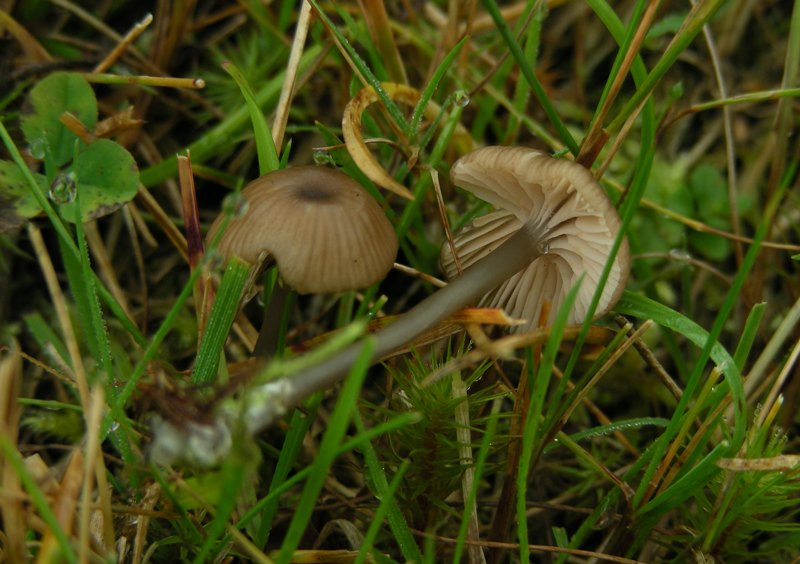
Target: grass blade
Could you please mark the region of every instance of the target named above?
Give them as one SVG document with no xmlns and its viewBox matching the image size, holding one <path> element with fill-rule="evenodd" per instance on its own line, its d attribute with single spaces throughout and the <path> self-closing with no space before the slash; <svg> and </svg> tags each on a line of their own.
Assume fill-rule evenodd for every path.
<svg viewBox="0 0 800 564">
<path fill-rule="evenodd" d="M 384 89 L 379 78 L 376 76 L 339 29 L 319 6 L 316 0 L 307 0 L 314 8 L 317 14 L 343 50 L 353 67 L 361 76 L 366 84 L 372 87 L 378 95 L 391 118 L 407 138 L 411 138 L 413 133 L 405 117 L 398 107 Z"/>
<path fill-rule="evenodd" d="M 379 461 L 375 451 L 370 442 L 366 441 L 361 448 L 369 474 L 376 490 L 376 496 L 382 502 L 378 510 L 386 514 L 389 525 L 405 559 L 410 562 L 421 562 L 422 558 L 419 548 L 409 528 L 403 513 L 393 497 L 399 481 L 399 476 L 405 472 L 404 466 L 400 468 L 392 479 L 392 485 L 388 482 L 385 471 Z M 366 429 L 358 412 L 354 412 L 354 422 L 359 433 L 365 433 Z M 379 521 L 377 512 L 374 519 Z"/>
<path fill-rule="evenodd" d="M 566 295 L 553 324 L 532 386 L 522 439 L 522 446 L 517 477 L 517 519 L 520 556 L 520 562 L 530 561 L 527 521 L 527 488 L 530 469 L 535 442 L 539 435 L 539 425 L 555 360 L 567 322 L 568 317 L 584 279 L 582 275 Z M 533 354 L 528 348 L 527 370 L 533 370 Z"/>
<path fill-rule="evenodd" d="M 236 136 L 240 133 L 250 117 L 249 109 L 246 105 L 229 114 L 217 125 L 187 147 L 194 165 L 201 164 L 223 151 L 237 140 Z M 177 171 L 176 156 L 170 156 L 157 164 L 140 171 L 140 182 L 148 188 L 157 185 L 174 176 Z M 284 72 L 275 76 L 254 93 L 254 100 L 259 108 L 272 105 L 276 103 L 284 81 Z M 322 50 L 321 46 L 316 45 L 308 48 L 301 57 L 300 72 L 305 71 L 320 54 Z"/>
<path fill-rule="evenodd" d="M 257 102 L 251 87 L 242 73 L 231 61 L 223 62 L 223 67 L 231 76 L 239 87 L 248 109 L 253 127 L 259 164 L 259 170 L 262 175 L 280 168 L 275 144 L 265 118 Z"/>
<path fill-rule="evenodd" d="M 350 423 L 374 347 L 374 342 L 369 337 L 345 381 L 337 403 L 331 415 L 330 422 L 321 441 L 317 454 L 311 466 L 310 475 L 307 480 L 276 560 L 278 564 L 290 562 L 310 519 L 330 467 L 337 455 L 338 447 Z"/>
<path fill-rule="evenodd" d="M 386 488 L 384 492 L 380 497 L 380 503 L 364 536 L 363 542 L 359 550 L 359 554 L 353 564 L 362 564 L 373 547 L 375 539 L 383 523 L 383 520 L 394 511 L 400 511 L 394 500 L 394 495 L 400 484 L 409 466 L 409 461 L 404 461 L 399 468 Z M 401 551 L 406 555 L 405 545 L 401 543 Z"/>
<path fill-rule="evenodd" d="M 9 134 L 2 121 L 0 121 L 0 137 L 11 155 L 14 162 L 22 172 L 29 187 L 37 202 L 44 212 L 58 236 L 61 243 L 67 251 L 76 261 L 80 261 L 80 252 L 76 243 L 48 199 L 42 191 Z M 135 340 L 140 344 L 146 343 L 146 339 L 128 317 L 111 293 L 92 271 L 98 292 L 111 311 Z"/>
<path fill-rule="evenodd" d="M 203 385 L 212 383 L 215 379 L 221 354 L 235 316 L 238 311 L 242 295 L 250 270 L 250 265 L 233 256 L 229 261 L 221 282 L 200 344 L 194 369 L 192 373 L 192 383 Z"/>
<path fill-rule="evenodd" d="M 468 38 L 464 37 L 450 50 L 439 65 L 421 93 L 419 101 L 414 109 L 410 122 L 410 131 L 417 132 L 426 107 L 446 74 L 450 69 L 452 62 L 461 50 Z"/>
<path fill-rule="evenodd" d="M 0 434 L 0 449 L 3 453 L 4 458 L 10 463 L 28 494 L 33 505 L 46 525 L 57 541 L 61 551 L 60 556 L 70 563 L 77 563 L 78 559 L 65 532 L 61 527 L 55 514 L 47 498 L 34 479 L 28 472 L 23 461 L 14 445 L 10 443 L 5 435 Z"/>
<path fill-rule="evenodd" d="M 746 279 L 758 255 L 760 244 L 766 234 L 768 227 L 786 188 L 785 184 L 773 197 L 770 201 L 754 238 L 754 243 L 748 250 L 704 344 L 674 415 L 664 434 L 657 441 L 654 455 L 634 499 L 634 505 L 642 502 L 646 491 L 652 481 L 657 465 L 661 464 L 669 442 L 674 438 L 681 425 L 681 415 L 687 407 L 700 383 L 705 364 L 715 349 L 719 351 L 717 340 L 737 300 Z M 728 384 L 728 390 L 718 389 L 710 401 L 720 401 L 722 394 L 731 394 L 734 410 L 734 426 L 729 447 L 732 452 L 738 451 L 744 439 L 746 420 L 746 399 L 742 379 L 734 361 L 726 352 L 727 360 L 719 366 Z"/>
<path fill-rule="evenodd" d="M 317 393 L 307 402 L 304 410 L 294 410 L 287 435 L 284 440 L 279 457 L 275 466 L 267 495 L 270 499 L 259 514 L 261 520 L 258 532 L 254 541 L 259 548 L 265 548 L 268 542 L 274 518 L 279 508 L 279 496 L 270 496 L 284 485 L 289 474 L 294 465 L 301 450 L 302 444 L 308 430 L 313 420 L 322 395 Z"/>
<path fill-rule="evenodd" d="M 474 469 L 474 478 L 471 490 L 465 502 L 453 557 L 453 563 L 461 562 L 469 526 L 470 517 L 472 513 L 477 499 L 478 491 L 485 468 L 492 442 L 496 436 L 499 411 L 502 403 L 498 400 L 493 403 L 491 413 L 488 419 L 476 459 Z"/>
<path fill-rule="evenodd" d="M 519 66 L 522 73 L 532 90 L 537 100 L 542 107 L 561 140 L 574 156 L 579 153 L 579 147 L 556 111 L 545 90 L 525 56 L 524 51 L 513 36 L 510 29 L 503 18 L 497 5 L 494 0 L 483 0 L 484 6 L 491 16 L 506 45 Z"/>
<path fill-rule="evenodd" d="M 743 370 L 746 360 L 749 356 L 756 338 L 760 323 L 766 311 L 766 304 L 763 302 L 754 305 L 746 319 L 742 333 L 733 356 L 736 365 L 740 372 Z"/>
<path fill-rule="evenodd" d="M 214 508 L 214 516 L 211 522 L 206 527 L 206 537 L 204 542 L 193 560 L 194 564 L 202 564 L 209 561 L 212 550 L 226 529 L 230 517 L 236 506 L 237 499 L 244 482 L 248 476 L 252 459 L 246 460 L 243 453 L 237 453 L 224 463 L 219 475 L 221 486 L 218 502 Z"/>
<path fill-rule="evenodd" d="M 637 85 L 637 90 L 627 101 L 619 113 L 609 125 L 607 129 L 611 132 L 617 132 L 626 121 L 650 95 L 655 87 L 661 79 L 677 60 L 680 55 L 685 52 L 688 47 L 703 27 L 723 4 L 723 0 L 706 0 L 695 3 L 691 12 L 662 56 L 641 84 Z"/>
</svg>

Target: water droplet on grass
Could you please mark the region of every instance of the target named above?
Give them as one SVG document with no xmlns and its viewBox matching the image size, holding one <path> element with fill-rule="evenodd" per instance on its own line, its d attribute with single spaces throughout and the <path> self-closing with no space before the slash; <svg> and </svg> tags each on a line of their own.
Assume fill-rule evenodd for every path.
<svg viewBox="0 0 800 564">
<path fill-rule="evenodd" d="M 688 261 L 692 259 L 692 255 L 683 249 L 678 248 L 674 248 L 669 251 L 670 257 L 676 260 L 683 261 Z"/>
<path fill-rule="evenodd" d="M 45 143 L 43 139 L 34 139 L 31 143 L 28 149 L 29 154 L 35 159 L 39 160 L 43 160 L 45 155 Z"/>
<path fill-rule="evenodd" d="M 57 204 L 62 205 L 72 202 L 75 199 L 77 191 L 77 180 L 75 175 L 72 171 L 64 173 L 64 172 L 58 174 L 51 184 L 48 194 L 48 197 Z"/>
</svg>

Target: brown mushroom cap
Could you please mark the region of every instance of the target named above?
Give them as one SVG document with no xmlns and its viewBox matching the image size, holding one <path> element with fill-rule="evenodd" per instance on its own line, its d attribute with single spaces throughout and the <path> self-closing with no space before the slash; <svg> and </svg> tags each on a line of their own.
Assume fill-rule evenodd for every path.
<svg viewBox="0 0 800 564">
<path fill-rule="evenodd" d="M 546 325 L 552 322 L 567 293 L 583 273 L 585 277 L 569 319 L 570 324 L 580 323 L 584 320 L 620 225 L 619 216 L 600 185 L 586 168 L 572 161 L 554 158 L 533 149 L 506 147 L 485 147 L 469 153 L 457 161 L 450 171 L 454 183 L 493 205 L 497 210 L 475 220 L 455 236 L 454 241 L 461 268 L 466 269 L 504 242 L 525 224 L 537 237 L 537 258 L 526 268 L 505 281 L 482 300 L 481 306 L 503 308 L 509 315 L 529 320 L 522 329 L 538 326 L 545 302 L 551 303 Z M 597 317 L 608 311 L 620 297 L 629 273 L 630 261 L 627 240 L 623 240 L 614 262 L 595 313 Z M 449 243 L 441 250 L 441 262 L 449 278 L 459 276 Z"/>
<path fill-rule="evenodd" d="M 265 250 L 276 260 L 282 279 L 299 293 L 332 293 L 366 287 L 384 278 L 393 265 L 398 247 L 396 234 L 377 202 L 355 181 L 343 173 L 333 169 L 313 165 L 288 168 L 263 175 L 244 188 L 241 193 L 249 205 L 243 216 L 230 221 L 217 247 L 227 258 L 234 255 L 254 265 Z M 208 239 L 212 240 L 224 217 L 220 215 L 209 230 Z"/>
</svg>

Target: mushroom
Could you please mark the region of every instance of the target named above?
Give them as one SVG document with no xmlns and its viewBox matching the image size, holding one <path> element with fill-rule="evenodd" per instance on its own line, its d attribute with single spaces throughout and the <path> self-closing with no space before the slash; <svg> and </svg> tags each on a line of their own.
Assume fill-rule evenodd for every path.
<svg viewBox="0 0 800 564">
<path fill-rule="evenodd" d="M 447 285 L 416 305 L 397 320 L 370 336 L 374 341 L 371 359 L 374 363 L 405 345 L 458 310 L 489 296 L 484 302 L 525 316 L 535 324 L 545 299 L 552 301 L 552 311 L 557 311 L 563 297 L 581 273 L 586 273 L 587 281 L 597 281 L 608 259 L 620 226 L 619 217 L 600 186 L 588 170 L 575 162 L 553 158 L 535 150 L 521 148 L 487 147 L 468 153 L 453 165 L 451 173 L 454 182 L 499 208 L 473 223 L 472 227 L 459 234 L 455 246 L 465 270 Z M 330 387 L 347 374 L 363 348 L 363 343 L 357 342 L 291 378 L 283 378 L 258 385 L 250 393 L 260 401 L 247 403 L 245 418 L 251 433 L 263 428 L 312 394 Z M 596 315 L 608 311 L 620 296 L 629 272 L 628 243 L 623 239 L 600 299 Z M 186 452 L 169 452 L 174 457 L 192 459 L 205 440 L 197 429 L 180 430 L 170 427 L 168 431 L 182 440 L 173 442 L 187 445 Z M 579 298 L 570 316 L 570 322 L 577 323 L 584 319 L 597 284 L 583 284 Z M 202 432 L 229 433 L 234 424 L 223 413 L 211 426 L 203 427 Z M 450 262 L 446 249 L 442 254 L 446 265 Z"/>
<path fill-rule="evenodd" d="M 469 268 L 525 225 L 531 236 L 532 262 L 481 299 L 480 306 L 502 308 L 512 317 L 526 319 L 526 324 L 517 326 L 517 330 L 525 331 L 540 323 L 551 324 L 567 293 L 582 273 L 586 277 L 568 318 L 568 324 L 578 324 L 585 318 L 620 225 L 620 219 L 602 188 L 587 169 L 572 161 L 554 158 L 533 149 L 505 147 L 486 147 L 468 154 L 455 163 L 450 172 L 454 183 L 495 206 L 497 210 L 477 219 L 455 236 L 453 246 L 459 259 L 457 267 L 450 244 L 442 245 L 441 262 L 449 278 L 458 276 L 458 267 Z M 630 265 L 627 241 L 623 241 L 613 263 L 594 316 L 603 315 L 617 302 L 626 283 Z"/>
<path fill-rule="evenodd" d="M 366 287 L 384 278 L 393 265 L 398 247 L 396 235 L 379 205 L 356 181 L 340 171 L 321 166 L 310 165 L 293 167 L 267 173 L 247 185 L 241 193 L 248 205 L 244 216 L 231 220 L 216 247 L 227 257 L 233 254 L 254 265 L 265 250 L 277 261 L 282 279 L 299 293 L 334 293 Z M 213 239 L 225 216 L 219 216 L 209 229 L 208 238 Z"/>
<path fill-rule="evenodd" d="M 488 215 L 459 237 L 458 245 L 465 254 L 465 270 L 447 285 L 416 305 L 397 320 L 370 336 L 375 340 L 371 361 L 376 362 L 403 346 L 462 308 L 479 301 L 489 293 L 496 308 L 510 306 L 515 313 L 536 315 L 547 291 L 556 312 L 564 291 L 568 291 L 583 271 L 591 281 L 597 282 L 609 256 L 620 225 L 618 214 L 591 173 L 578 163 L 552 157 L 529 148 L 485 147 L 467 154 L 454 164 L 451 171 L 452 180 L 502 209 Z M 254 427 L 265 426 L 284 411 L 316 392 L 332 386 L 350 370 L 363 346 L 356 342 L 323 362 L 282 383 L 278 394 L 276 381 L 268 384 L 276 392 L 270 406 L 265 406 L 262 414 L 252 416 Z M 608 311 L 620 297 L 629 273 L 628 242 L 623 239 L 602 294 L 596 316 Z M 582 322 L 597 284 L 583 284 L 580 297 L 570 317 L 572 323 Z M 538 308 L 535 312 L 523 306 L 533 303 Z M 525 295 L 523 291 L 533 291 L 534 295 Z"/>
<path fill-rule="evenodd" d="M 216 247 L 226 258 L 234 255 L 255 266 L 267 255 L 276 261 L 282 281 L 299 293 L 335 293 L 367 287 L 385 277 L 392 266 L 397 253 L 398 243 L 394 229 L 375 200 L 354 180 L 342 172 L 327 167 L 310 165 L 293 167 L 267 173 L 247 185 L 240 193 L 248 205 L 243 216 L 230 220 Z M 271 334 L 269 324 L 273 312 L 266 312 L 255 354 L 262 356 L 269 352 Z M 213 241 L 226 216 L 220 215 L 207 232 L 209 241 Z M 274 294 L 269 304 L 282 306 L 282 296 Z M 276 286 L 279 295 L 285 290 Z"/>
</svg>

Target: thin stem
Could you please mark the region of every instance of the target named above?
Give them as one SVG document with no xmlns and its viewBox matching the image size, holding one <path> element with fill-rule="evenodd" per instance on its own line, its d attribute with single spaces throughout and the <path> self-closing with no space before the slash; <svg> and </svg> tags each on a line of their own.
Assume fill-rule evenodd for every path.
<svg viewBox="0 0 800 564">
<path fill-rule="evenodd" d="M 411 341 L 460 309 L 478 301 L 482 297 L 528 265 L 539 256 L 535 227 L 526 224 L 498 248 L 469 268 L 459 277 L 418 304 L 386 328 L 372 335 L 375 340 L 375 346 L 370 362 L 373 364 Z M 286 407 L 296 405 L 315 392 L 329 388 L 346 375 L 363 347 L 362 342 L 357 342 L 316 366 L 292 379 L 286 395 L 280 400 Z"/>
<path fill-rule="evenodd" d="M 369 357 L 369 365 L 375 364 L 462 308 L 474 302 L 527 266 L 540 255 L 537 246 L 539 239 L 537 227 L 527 222 L 522 228 L 491 253 L 466 270 L 462 275 L 415 306 L 394 323 L 370 336 L 371 341 L 374 345 Z M 249 432 L 254 433 L 270 425 L 290 408 L 297 405 L 315 393 L 333 386 L 348 374 L 364 349 L 364 341 L 358 341 L 343 349 L 331 357 L 293 377 L 286 377 L 267 382 L 250 399 L 243 415 Z M 180 460 L 203 466 L 211 466 L 218 463 L 226 454 L 232 440 L 233 428 L 241 419 L 221 412 L 212 424 L 196 424 L 188 426 L 177 426 L 167 421 L 158 420 L 151 455 L 160 463 L 165 464 Z"/>
<path fill-rule="evenodd" d="M 253 351 L 253 356 L 267 360 L 275 355 L 282 346 L 280 336 L 283 317 L 283 313 L 287 305 L 287 300 L 293 300 L 292 294 L 288 286 L 276 280 L 274 285 L 263 317 L 261 329 Z"/>
</svg>

